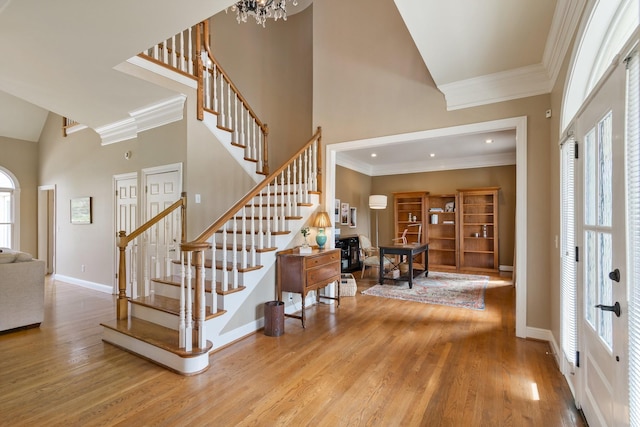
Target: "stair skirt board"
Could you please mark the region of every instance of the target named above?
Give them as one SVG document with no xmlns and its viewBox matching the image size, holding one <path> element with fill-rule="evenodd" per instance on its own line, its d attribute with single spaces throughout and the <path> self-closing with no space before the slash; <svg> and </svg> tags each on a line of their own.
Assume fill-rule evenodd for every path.
<svg viewBox="0 0 640 427">
<path fill-rule="evenodd" d="M 139 340 L 130 336 L 116 331 L 107 327 L 103 327 L 103 341 L 143 358 L 153 363 L 157 364 L 181 375 L 193 375 L 201 373 L 205 371 L 209 368 L 209 356 L 207 352 L 190 357 L 182 357 L 153 345 Z"/>
</svg>

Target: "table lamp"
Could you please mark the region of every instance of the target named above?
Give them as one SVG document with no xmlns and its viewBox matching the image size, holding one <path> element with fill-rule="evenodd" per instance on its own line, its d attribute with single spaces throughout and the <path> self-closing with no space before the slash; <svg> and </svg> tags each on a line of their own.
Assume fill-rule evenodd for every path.
<svg viewBox="0 0 640 427">
<path fill-rule="evenodd" d="M 322 211 L 317 213 L 312 226 L 318 228 L 318 232 L 316 236 L 316 241 L 320 249 L 324 249 L 324 246 L 327 240 L 327 237 L 325 233 L 325 228 L 331 227 L 331 224 L 329 216 L 327 212 Z"/>
</svg>

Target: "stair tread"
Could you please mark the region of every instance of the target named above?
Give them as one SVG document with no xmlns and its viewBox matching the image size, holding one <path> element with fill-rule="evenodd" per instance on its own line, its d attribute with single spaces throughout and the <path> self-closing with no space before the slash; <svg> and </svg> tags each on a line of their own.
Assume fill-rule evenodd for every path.
<svg viewBox="0 0 640 427">
<path fill-rule="evenodd" d="M 260 253 L 273 251 L 277 250 L 277 247 L 266 247 L 261 249 L 257 248 L 255 249 L 257 253 Z M 222 244 L 217 242 L 216 246 L 216 250 L 222 250 L 223 248 Z M 226 249 L 229 250 L 233 250 L 233 245 L 228 243 Z M 247 252 L 251 251 L 251 245 L 247 245 L 246 250 Z M 242 251 L 241 245 L 238 245 L 237 250 L 238 251 Z"/>
<path fill-rule="evenodd" d="M 161 279 L 153 279 L 153 281 L 161 282 L 170 285 L 176 286 L 180 286 L 180 276 L 175 275 L 171 276 L 167 276 Z M 239 285 L 235 288 L 231 290 L 226 291 L 222 291 L 222 282 L 216 282 L 216 293 L 223 295 L 238 292 L 247 288 L 243 285 Z M 211 292 L 211 286 L 212 282 L 209 280 L 205 280 L 205 292 Z"/>
<path fill-rule="evenodd" d="M 180 311 L 180 303 L 179 299 L 157 295 L 152 295 L 145 297 L 140 297 L 129 301 L 133 304 L 137 304 L 149 307 L 178 316 Z M 213 314 L 208 306 L 205 309 L 205 319 L 208 320 L 219 316 L 225 313 L 225 310 L 218 310 Z"/>
<path fill-rule="evenodd" d="M 183 357 L 194 357 L 209 352 L 213 346 L 212 342 L 207 340 L 205 348 L 193 348 L 190 352 L 179 347 L 179 332 L 175 330 L 150 322 L 141 319 L 133 318 L 121 320 L 114 320 L 100 323 L 104 327 L 106 327 L 157 347 Z"/>
</svg>

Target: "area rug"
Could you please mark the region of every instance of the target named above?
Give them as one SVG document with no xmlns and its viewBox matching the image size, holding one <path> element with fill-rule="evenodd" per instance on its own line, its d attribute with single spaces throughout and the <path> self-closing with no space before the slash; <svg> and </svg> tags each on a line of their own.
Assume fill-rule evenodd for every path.
<svg viewBox="0 0 640 427">
<path fill-rule="evenodd" d="M 439 272 L 429 272 L 428 278 L 421 275 L 413 279 L 413 288 L 409 290 L 408 281 L 399 281 L 393 284 L 375 285 L 363 291 L 362 294 L 404 300 L 478 310 L 484 310 L 485 306 L 484 297 L 489 278 L 488 276 L 473 275 Z"/>
</svg>

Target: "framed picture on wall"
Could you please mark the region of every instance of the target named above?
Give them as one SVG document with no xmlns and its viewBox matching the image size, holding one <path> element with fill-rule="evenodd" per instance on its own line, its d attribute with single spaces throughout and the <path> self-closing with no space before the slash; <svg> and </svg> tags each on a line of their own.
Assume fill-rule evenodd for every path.
<svg viewBox="0 0 640 427">
<path fill-rule="evenodd" d="M 70 220 L 72 224 L 92 224 L 92 197 L 80 197 L 71 199 L 70 204 Z"/>
<path fill-rule="evenodd" d="M 350 210 L 349 227 L 352 228 L 356 228 L 357 226 L 357 208 L 355 207 L 351 207 Z"/>
<path fill-rule="evenodd" d="M 336 224 L 340 224 L 340 208 L 341 208 L 339 199 L 335 199 L 334 216 L 334 223 Z"/>
<path fill-rule="evenodd" d="M 350 208 L 348 203 L 341 203 L 340 220 L 340 224 L 343 225 L 349 225 L 349 222 Z"/>
</svg>

